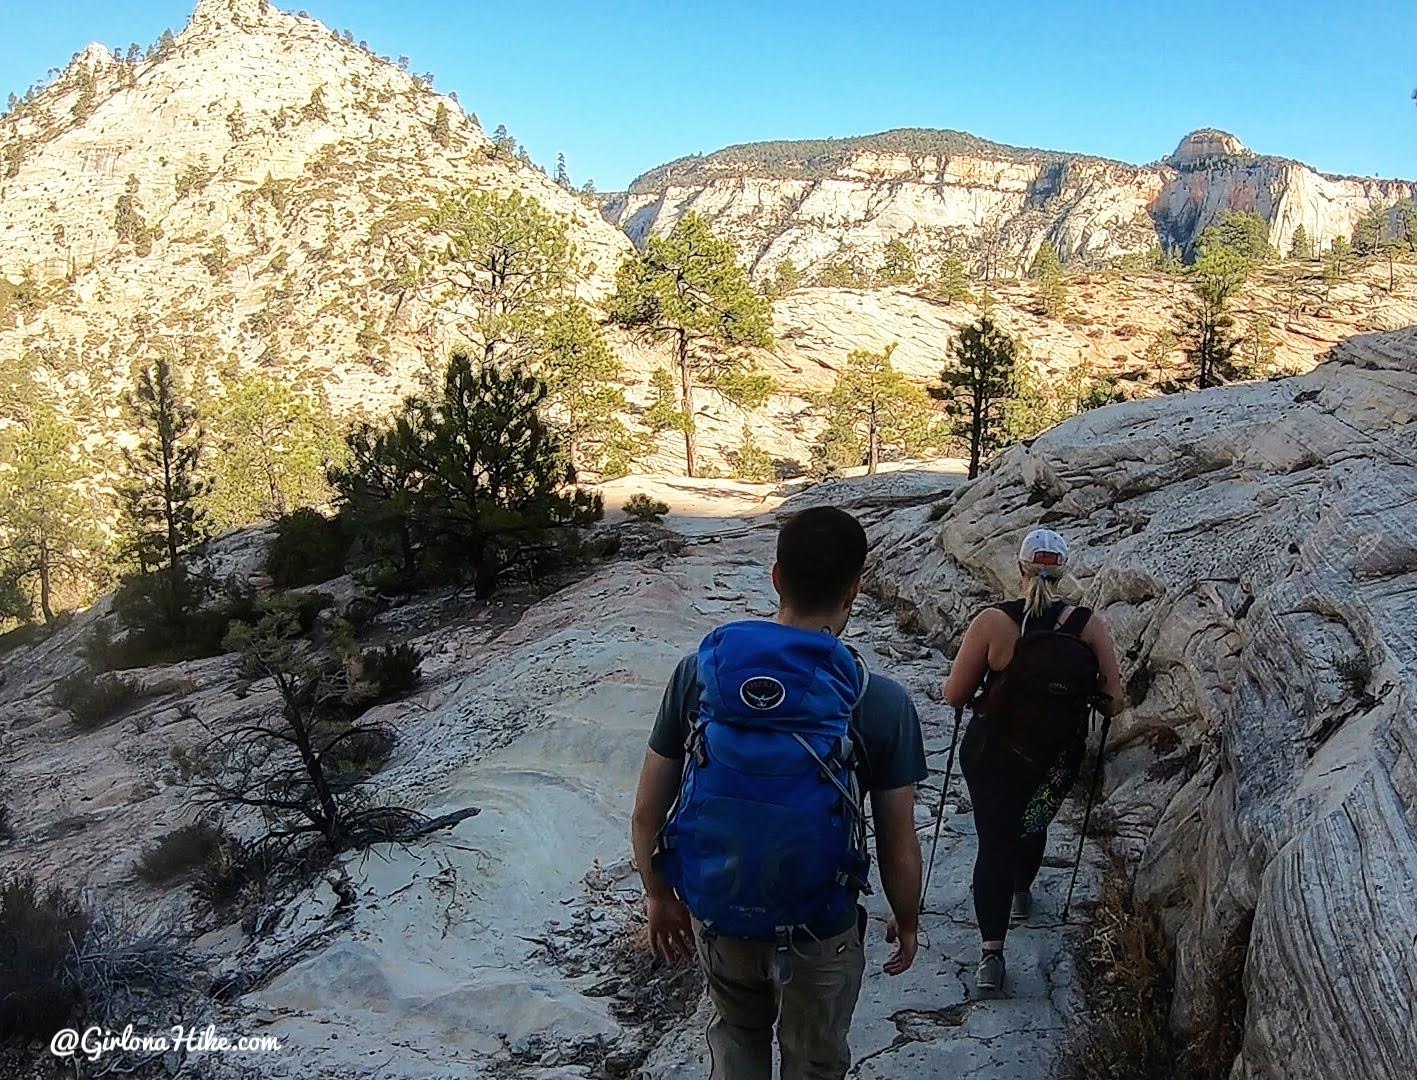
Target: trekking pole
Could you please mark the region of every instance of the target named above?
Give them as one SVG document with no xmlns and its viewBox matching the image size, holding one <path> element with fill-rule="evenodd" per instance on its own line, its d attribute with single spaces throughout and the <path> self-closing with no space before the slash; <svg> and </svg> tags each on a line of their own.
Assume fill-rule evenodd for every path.
<svg viewBox="0 0 1417 1080">
<path fill-rule="evenodd" d="M 936 811 L 934 831 L 929 860 L 922 888 L 920 903 L 920 912 L 925 911 L 925 902 L 933 869 L 942 825 L 943 814 L 954 762 L 957 741 L 964 711 L 964 706 L 956 706 L 955 719 L 947 762 L 947 768 Z"/>
<path fill-rule="evenodd" d="M 1062 922 L 1067 923 L 1070 905 L 1080 868 L 1081 860 L 1090 822 L 1090 817 L 1095 798 L 1101 781 L 1106 743 L 1110 727 L 1111 717 L 1104 714 L 1101 735 L 1094 772 L 1088 792 L 1082 829 L 1079 837 L 1078 848 L 1062 913 Z"/>
</svg>

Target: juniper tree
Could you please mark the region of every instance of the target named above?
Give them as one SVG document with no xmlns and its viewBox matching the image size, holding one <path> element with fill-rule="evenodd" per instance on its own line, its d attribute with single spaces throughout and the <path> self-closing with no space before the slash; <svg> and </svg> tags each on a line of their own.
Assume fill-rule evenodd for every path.
<svg viewBox="0 0 1417 1080">
<path fill-rule="evenodd" d="M 1308 235 L 1303 225 L 1299 223 L 1293 234 L 1288 257 L 1293 260 L 1308 261 L 1312 259 L 1314 254 L 1313 244 Z"/>
<path fill-rule="evenodd" d="M 732 244 L 715 236 L 701 217 L 691 212 L 682 217 L 667 236 L 650 236 L 643 252 L 626 258 L 617 272 L 616 291 L 608 307 L 615 322 L 654 340 L 667 341 L 673 346 L 679 385 L 679 412 L 684 439 L 687 476 L 696 475 L 695 390 L 701 385 L 743 408 L 760 407 L 771 391 L 771 379 L 758 372 L 746 352 L 747 346 L 769 347 L 772 343 L 770 302 L 754 290 L 736 259 Z"/>
<path fill-rule="evenodd" d="M 929 390 L 932 396 L 944 402 L 946 411 L 953 421 L 953 433 L 967 442 L 969 450 L 969 478 L 978 477 L 982 458 L 1002 444 L 1002 406 L 1011 394 L 1019 352 L 1018 342 L 985 314 L 976 324 L 963 328 L 953 343 L 942 373 L 942 384 Z"/>
<path fill-rule="evenodd" d="M 814 459 L 827 466 L 848 467 L 866 463 L 868 475 L 876 472 L 883 453 L 917 455 L 943 445 L 946 434 L 927 393 L 893 368 L 890 358 L 896 347 L 894 342 L 879 353 L 864 349 L 851 351 L 830 392 L 819 400 L 826 417 L 825 433 L 813 450 Z"/>
</svg>

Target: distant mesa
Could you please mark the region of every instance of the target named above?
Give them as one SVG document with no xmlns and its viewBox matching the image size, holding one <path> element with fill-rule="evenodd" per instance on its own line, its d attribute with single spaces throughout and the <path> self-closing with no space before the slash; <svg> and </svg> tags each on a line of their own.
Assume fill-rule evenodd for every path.
<svg viewBox="0 0 1417 1080">
<path fill-rule="evenodd" d="M 1213 128 L 1203 128 L 1191 132 L 1182 139 L 1171 156 L 1166 159 L 1167 163 L 1180 168 L 1220 158 L 1243 156 L 1251 153 L 1239 138 L 1225 131 Z"/>
</svg>

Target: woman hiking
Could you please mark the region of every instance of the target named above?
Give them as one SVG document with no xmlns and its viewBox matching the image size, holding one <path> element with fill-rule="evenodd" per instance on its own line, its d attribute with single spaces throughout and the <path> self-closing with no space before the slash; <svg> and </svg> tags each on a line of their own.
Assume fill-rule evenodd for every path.
<svg viewBox="0 0 1417 1080">
<path fill-rule="evenodd" d="M 1048 826 L 1075 782 L 1084 754 L 1089 710 L 1093 704 L 1110 716 L 1119 712 L 1125 701 L 1113 640 L 1102 619 L 1088 609 L 1070 604 L 1059 592 L 1068 561 L 1068 546 L 1061 534 L 1037 528 L 1025 536 L 1018 557 L 1023 597 L 982 610 L 967 628 L 944 688 L 944 698 L 958 709 L 979 695 L 960 748 L 960 761 L 972 802 L 979 845 L 973 873 L 973 896 L 982 945 L 976 980 L 979 990 L 1000 990 L 1005 980 L 1004 945 L 1008 926 L 1026 921 L 1032 908 L 1031 886 L 1043 860 Z"/>
</svg>

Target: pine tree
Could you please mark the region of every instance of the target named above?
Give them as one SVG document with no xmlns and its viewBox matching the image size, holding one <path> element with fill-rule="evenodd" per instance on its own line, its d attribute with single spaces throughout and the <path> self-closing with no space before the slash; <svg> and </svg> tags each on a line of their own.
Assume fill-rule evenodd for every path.
<svg viewBox="0 0 1417 1080">
<path fill-rule="evenodd" d="M 341 453 L 342 444 L 324 401 L 293 391 L 285 382 L 259 374 L 249 374 L 228 385 L 223 396 L 211 405 L 209 471 L 212 483 L 204 503 L 219 529 L 228 530 L 281 517 L 298 507 L 323 504 L 330 498 L 326 475 L 332 461 Z"/>
<path fill-rule="evenodd" d="M 1360 220 L 1355 228 L 1352 241 L 1352 249 L 1356 255 L 1367 256 L 1378 254 L 1385 244 L 1388 223 L 1386 209 L 1379 207 L 1373 207 Z"/>
<path fill-rule="evenodd" d="M 1331 243 L 1328 256 L 1325 262 L 1324 273 L 1325 282 L 1330 286 L 1343 280 L 1352 251 L 1350 243 L 1346 237 L 1338 236 Z"/>
<path fill-rule="evenodd" d="M 882 284 L 898 286 L 913 284 L 917 277 L 917 261 L 914 253 L 902 239 L 898 237 L 892 239 L 886 244 L 883 255 L 883 263 L 878 276 Z"/>
<path fill-rule="evenodd" d="M 1062 265 L 1056 248 L 1050 241 L 1045 241 L 1038 250 L 1030 267 L 1029 276 L 1038 282 L 1040 307 L 1043 313 L 1052 316 L 1057 316 L 1065 307 L 1067 298 Z"/>
<path fill-rule="evenodd" d="M 750 483 L 770 483 L 777 479 L 777 467 L 771 455 L 760 446 L 753 434 L 751 426 L 745 422 L 742 426 L 739 445 L 736 450 L 729 452 L 734 478 Z"/>
<path fill-rule="evenodd" d="M 1289 252 L 1289 259 L 1299 261 L 1308 261 L 1313 258 L 1314 250 L 1313 245 L 1303 225 L 1299 224 L 1294 231 Z"/>
<path fill-rule="evenodd" d="M 819 401 L 827 417 L 824 436 L 813 449 L 813 459 L 828 466 L 849 467 L 865 462 L 868 474 L 875 473 L 884 454 L 918 455 L 943 445 L 947 434 L 930 402 L 929 395 L 893 368 L 890 357 L 897 346 L 893 343 L 882 351 L 852 350 L 831 391 Z"/>
<path fill-rule="evenodd" d="M 1177 336 L 1183 344 L 1191 370 L 1185 379 L 1173 381 L 1166 389 L 1178 389 L 1190 386 L 1202 389 L 1243 378 L 1246 373 L 1235 357 L 1238 344 L 1233 334 L 1234 318 L 1229 312 L 1229 302 L 1244 280 L 1248 265 L 1245 258 L 1231 249 L 1211 249 L 1196 265 L 1192 281 L 1193 293 L 1183 304 L 1179 317 Z"/>
<path fill-rule="evenodd" d="M 771 380 L 741 354 L 746 346 L 769 347 L 772 343 L 770 302 L 753 289 L 737 259 L 732 244 L 715 236 L 701 217 L 688 212 L 667 236 L 651 236 L 643 252 L 627 258 L 617 272 L 616 291 L 609 304 L 610 315 L 618 324 L 658 340 L 668 340 L 675 348 L 687 476 L 696 475 L 695 389 L 701 383 L 742 408 L 760 407 L 771 391 Z"/>
<path fill-rule="evenodd" d="M 106 545 L 93 499 L 83 493 L 83 484 L 90 478 L 80 459 L 80 437 L 74 427 L 51 410 L 44 408 L 12 429 L 0 450 L 0 460 L 8 467 L 0 472 L 0 580 L 8 586 L 0 591 L 0 619 L 28 616 L 30 596 L 37 596 L 43 619 L 53 622 L 57 592 L 75 601 L 85 599 L 90 586 L 101 576 Z"/>
<path fill-rule="evenodd" d="M 969 478 L 978 477 L 982 458 L 1001 444 L 1002 405 L 1011 394 L 1019 352 L 1018 342 L 985 315 L 976 324 L 963 328 L 953 343 L 942 374 L 942 385 L 930 390 L 931 395 L 944 402 L 947 413 L 953 418 L 955 435 L 964 439 L 969 447 Z"/>
<path fill-rule="evenodd" d="M 517 156 L 518 149 L 516 139 L 510 135 L 504 124 L 499 124 L 494 131 L 492 138 L 494 150 L 498 156 L 510 158 Z"/>
<path fill-rule="evenodd" d="M 119 242 L 139 243 L 146 230 L 146 226 L 139 197 L 139 182 L 136 174 L 129 174 L 124 192 L 118 199 L 115 207 L 114 228 Z"/>
<path fill-rule="evenodd" d="M 139 437 L 137 447 L 123 450 L 128 476 L 121 489 L 133 553 L 142 572 L 180 567 L 183 555 L 209 537 L 209 524 L 201 503 L 209 488 L 199 474 L 205 438 L 196 410 L 179 395 L 171 362 L 164 357 L 140 372 L 134 391 L 127 396 L 126 409 Z"/>
<path fill-rule="evenodd" d="M 1265 261 L 1273 256 L 1273 250 L 1269 243 L 1269 226 L 1265 219 L 1252 212 L 1227 209 L 1221 212 L 1213 223 L 1203 232 L 1197 247 L 1198 256 L 1203 257 L 1209 253 L 1222 250 L 1231 252 L 1252 263 Z"/>
<path fill-rule="evenodd" d="M 616 384 L 624 374 L 618 357 L 609 349 L 599 326 L 583 303 L 573 302 L 549 315 L 536 346 L 537 373 L 546 381 L 548 406 L 554 423 L 562 435 L 572 467 L 605 473 L 608 460 L 625 451 L 630 435 L 620 417 L 626 406 L 624 391 Z"/>
<path fill-rule="evenodd" d="M 970 300 L 970 295 L 968 274 L 964 261 L 959 255 L 951 253 L 941 261 L 936 288 L 941 296 L 947 301 L 953 303 Z"/>
<path fill-rule="evenodd" d="M 1248 378 L 1263 377 L 1275 368 L 1277 347 L 1272 330 L 1272 323 L 1269 316 L 1261 313 L 1251 318 L 1239 343 L 1238 369 Z"/>
<path fill-rule="evenodd" d="M 579 257 L 569 238 L 565 220 L 545 209 L 539 201 L 516 191 L 506 194 L 492 190 L 469 189 L 440 197 L 425 219 L 428 234 L 439 238 L 431 253 L 423 252 L 412 280 L 431 300 L 452 303 L 463 318 L 463 333 L 477 348 L 481 363 L 528 362 L 545 316 L 571 298 Z"/>
<path fill-rule="evenodd" d="M 431 131 L 433 139 L 441 146 L 445 147 L 449 146 L 451 139 L 451 127 L 449 110 L 444 102 L 439 101 L 436 109 Z"/>
<path fill-rule="evenodd" d="M 790 258 L 784 257 L 777 261 L 767 289 L 767 295 L 774 299 L 782 298 L 802 283 L 802 273 Z"/>
<path fill-rule="evenodd" d="M 557 185 L 566 190 L 573 190 L 573 185 L 568 172 L 566 161 L 564 153 L 558 152 L 556 162 L 554 181 Z"/>
</svg>

